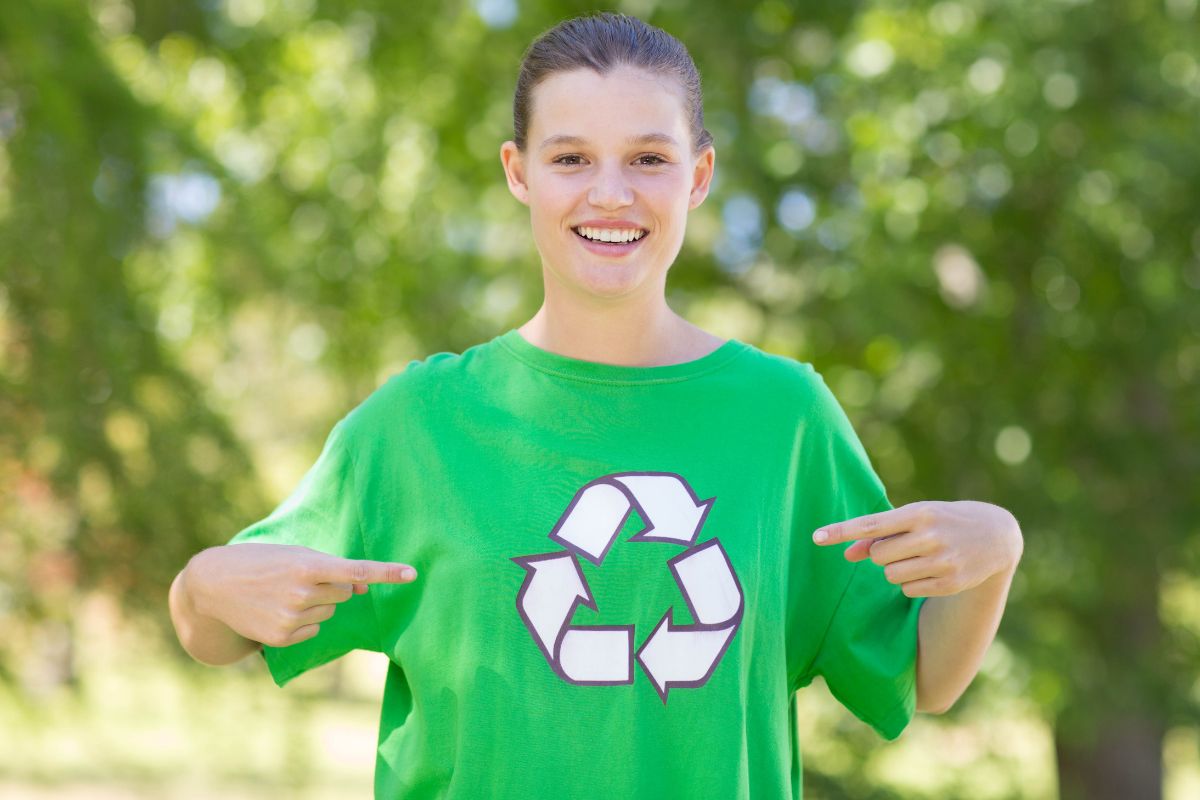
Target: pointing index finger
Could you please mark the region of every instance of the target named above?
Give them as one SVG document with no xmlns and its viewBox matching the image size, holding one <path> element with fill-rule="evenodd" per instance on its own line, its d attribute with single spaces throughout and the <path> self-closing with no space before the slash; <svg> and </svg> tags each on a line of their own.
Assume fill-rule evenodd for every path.
<svg viewBox="0 0 1200 800">
<path fill-rule="evenodd" d="M 410 566 L 402 563 L 354 559 L 334 558 L 322 565 L 318 571 L 320 582 L 335 582 L 361 584 L 382 583 L 406 583 L 415 580 L 417 572 Z"/>
<path fill-rule="evenodd" d="M 813 533 L 813 541 L 817 544 L 826 546 L 861 539 L 873 539 L 901 532 L 908 528 L 900 508 L 857 517 L 838 523 L 823 526 Z"/>
</svg>

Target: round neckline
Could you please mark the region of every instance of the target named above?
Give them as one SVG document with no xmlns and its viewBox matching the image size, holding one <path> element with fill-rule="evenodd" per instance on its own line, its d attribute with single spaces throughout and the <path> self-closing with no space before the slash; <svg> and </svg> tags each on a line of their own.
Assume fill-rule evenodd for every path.
<svg viewBox="0 0 1200 800">
<path fill-rule="evenodd" d="M 594 382 L 634 384 L 684 380 L 708 373 L 726 364 L 748 346 L 732 337 L 705 355 L 689 361 L 666 365 L 644 366 L 619 365 L 574 358 L 540 348 L 526 340 L 515 327 L 497 337 L 497 342 L 518 359 L 539 370 L 568 378 Z"/>
</svg>

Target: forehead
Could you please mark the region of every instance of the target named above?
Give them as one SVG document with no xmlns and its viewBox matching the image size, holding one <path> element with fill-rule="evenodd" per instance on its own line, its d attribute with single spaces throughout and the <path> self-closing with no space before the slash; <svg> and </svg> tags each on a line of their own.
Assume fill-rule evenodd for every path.
<svg viewBox="0 0 1200 800">
<path fill-rule="evenodd" d="M 648 132 L 664 132 L 683 143 L 687 128 L 682 89 L 673 78 L 654 74 L 638 68 L 622 66 L 601 75 L 587 68 L 556 73 L 547 78 L 534 89 L 531 105 L 530 137 L 535 148 L 547 137 L 567 135 L 618 140 L 622 143 Z"/>
</svg>

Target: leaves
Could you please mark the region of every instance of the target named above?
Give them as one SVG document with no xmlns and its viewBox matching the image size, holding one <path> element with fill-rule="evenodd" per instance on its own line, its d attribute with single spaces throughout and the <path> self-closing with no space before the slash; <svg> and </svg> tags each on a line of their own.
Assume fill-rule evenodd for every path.
<svg viewBox="0 0 1200 800">
<path fill-rule="evenodd" d="M 850 410 L 894 501 L 976 499 L 1003 505 L 1019 518 L 1028 546 L 1000 635 L 1031 671 L 1030 687 L 1049 715 L 1070 707 L 1092 714 L 1102 681 L 1059 680 L 1086 650 L 1089 676 L 1120 673 L 1130 643 L 1111 619 L 1153 619 L 1161 564 L 1195 575 L 1200 455 L 1200 231 L 1195 216 L 1200 160 L 1194 141 L 1200 86 L 1195 3 L 1005 4 L 975 1 L 926 4 L 759 4 L 755 12 L 711 2 L 658 10 L 646 18 L 687 42 L 704 78 L 706 124 L 716 137 L 718 172 L 709 200 L 696 211 L 667 292 L 676 311 L 817 365 Z M 78 591 L 97 586 L 161 616 L 168 581 L 198 548 L 223 542 L 283 494 L 334 421 L 411 358 L 468 347 L 528 318 L 541 298 L 540 269 L 525 210 L 506 192 L 497 154 L 511 130 L 511 100 L 521 53 L 533 38 L 572 11 L 565 7 L 487 19 L 458 4 L 236 3 L 187 5 L 105 0 L 90 4 L 9 4 L 0 11 L 0 475 L 13 490 L 0 496 L 0 578 L 8 588 L 7 618 L 31 621 L 57 613 L 21 564 L 61 564 Z M 1166 657 L 1140 659 L 1133 692 L 1172 694 L 1195 721 L 1193 635 L 1174 632 L 1160 643 Z M 0 659 L 14 659 L 23 637 L 14 635 Z M 274 441 L 301 440 L 283 456 Z"/>
</svg>

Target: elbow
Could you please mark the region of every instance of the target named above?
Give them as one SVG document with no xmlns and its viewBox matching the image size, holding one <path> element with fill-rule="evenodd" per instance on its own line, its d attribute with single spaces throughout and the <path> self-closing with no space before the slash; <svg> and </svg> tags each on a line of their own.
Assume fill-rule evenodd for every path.
<svg viewBox="0 0 1200 800">
<path fill-rule="evenodd" d="M 939 715 L 946 713 L 951 706 L 945 705 L 944 704 L 935 706 L 925 705 L 918 703 L 916 711 L 924 714 Z"/>
<path fill-rule="evenodd" d="M 939 698 L 933 697 L 926 693 L 918 693 L 916 705 L 916 711 L 927 714 L 940 715 L 947 713 L 953 707 L 957 701 L 958 697 L 946 698 Z"/>
<path fill-rule="evenodd" d="M 207 666 L 216 667 L 222 667 L 231 665 L 242 661 L 250 654 L 257 651 L 258 647 L 253 647 L 243 652 L 211 656 L 188 651 L 190 656 L 196 661 Z"/>
</svg>

